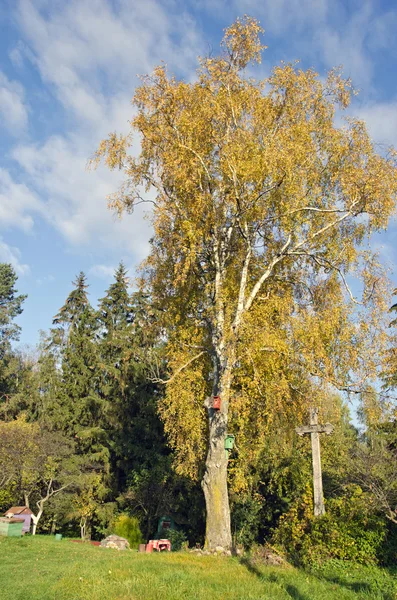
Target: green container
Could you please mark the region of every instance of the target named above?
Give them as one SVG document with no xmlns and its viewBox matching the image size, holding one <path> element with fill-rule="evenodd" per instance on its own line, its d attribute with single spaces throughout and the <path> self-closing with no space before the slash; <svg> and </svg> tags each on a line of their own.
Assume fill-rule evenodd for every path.
<svg viewBox="0 0 397 600">
<path fill-rule="evenodd" d="M 235 437 L 235 436 L 231 434 L 227 434 L 226 438 L 225 439 L 225 446 L 224 446 L 226 450 L 230 450 L 234 447 Z"/>
<path fill-rule="evenodd" d="M 57 533 L 56 535 L 55 533 L 55 540 L 57 541 L 61 541 L 62 539 L 62 534 Z"/>
<path fill-rule="evenodd" d="M 22 529 L 24 524 L 24 520 L 5 519 L 1 519 L 0 524 L 0 535 L 8 537 L 22 537 Z"/>
</svg>

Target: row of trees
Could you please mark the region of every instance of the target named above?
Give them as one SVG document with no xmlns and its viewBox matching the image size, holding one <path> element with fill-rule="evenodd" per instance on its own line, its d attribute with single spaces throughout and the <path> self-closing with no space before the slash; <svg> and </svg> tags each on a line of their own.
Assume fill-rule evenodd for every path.
<svg viewBox="0 0 397 600">
<path fill-rule="evenodd" d="M 86 277 L 80 272 L 65 303 L 53 320 L 53 327 L 44 335 L 36 353 L 28 355 L 13 351 L 9 342 L 19 334 L 12 318 L 20 311 L 24 297 L 17 296 L 14 286 L 16 277 L 10 265 L 2 265 L 4 284 L 8 289 L 4 295 L 4 350 L 2 358 L 2 400 L 0 406 L 0 503 L 6 509 L 8 504 L 23 502 L 34 510 L 34 531 L 43 513 L 48 515 L 44 527 L 62 527 L 69 522 L 79 524 L 82 537 L 105 531 L 120 506 L 130 507 L 140 517 L 144 533 L 149 536 L 156 529 L 158 516 L 168 511 L 178 512 L 180 503 L 186 502 L 181 494 L 186 482 L 172 473 L 170 454 L 164 439 L 163 427 L 157 413 L 157 402 L 161 391 L 150 375 L 153 364 L 158 374 L 161 367 L 160 333 L 155 323 L 155 316 L 142 293 L 131 294 L 125 267 L 121 264 L 115 274 L 115 279 L 95 311 L 88 301 Z"/>
<path fill-rule="evenodd" d="M 189 540 L 203 540 L 204 509 L 199 488 L 200 481 L 205 497 L 206 544 L 210 549 L 231 547 L 233 540 L 246 544 L 271 538 L 302 558 L 328 536 L 332 541 L 331 555 L 364 546 L 373 559 L 381 542 L 393 533 L 388 524 L 394 522 L 394 414 L 389 391 L 379 394 L 379 376 L 389 388 L 395 385 L 396 362 L 393 341 L 388 334 L 388 282 L 370 242 L 372 233 L 385 228 L 396 204 L 397 180 L 394 153 L 378 154 L 362 122 L 349 118 L 341 129 L 335 126 L 335 114 L 349 105 L 352 84 L 333 70 L 325 81 L 292 65 L 280 65 L 266 81 L 257 81 L 246 75 L 246 68 L 261 58 L 260 25 L 248 16 L 226 29 L 221 56 L 201 59 L 196 81 L 188 84 L 168 75 L 162 66 L 137 89 L 131 135 L 112 135 L 101 143 L 94 160 L 122 170 L 127 179 L 111 203 L 120 212 L 131 211 L 138 202 L 152 202 L 152 249 L 142 268 L 140 291 L 130 294 L 123 265 L 95 310 L 88 302 L 86 279 L 82 273 L 41 344 L 38 360 L 25 361 L 9 349 L 4 359 L 3 426 L 34 428 L 37 423 L 49 442 L 35 445 L 50 448 L 55 435 L 66 457 L 46 455 L 58 465 L 59 478 L 40 475 L 34 492 L 36 504 L 47 503 L 55 520 L 78 519 L 83 534 L 103 532 L 115 511 L 126 508 L 139 516 L 146 535 L 152 535 L 160 512 L 171 512 L 188 525 Z M 329 500 L 329 520 L 311 520 L 310 459 L 308 440 L 295 439 L 294 428 L 304 420 L 311 405 L 320 406 L 320 417 L 336 424 L 335 436 L 323 443 L 325 490 Z M 340 392 L 362 398 L 362 421 L 368 429 L 361 437 L 351 425 Z M 25 495 L 23 479 L 15 474 L 3 484 L 8 494 Z M 17 302 L 9 313 L 8 336 L 16 335 L 9 323 L 21 308 L 22 298 L 10 295 Z M 232 455 L 225 452 L 226 435 L 233 434 L 238 442 Z M 134 132 L 140 136 L 141 150 L 138 156 L 129 153 Z M 213 408 L 212 397 L 220 396 L 220 409 Z M 366 543 L 355 543 L 360 536 L 369 536 Z"/>
<path fill-rule="evenodd" d="M 143 293 L 130 293 L 125 267 L 120 265 L 111 284 L 96 310 L 88 303 L 86 278 L 80 273 L 64 305 L 54 319 L 53 328 L 43 337 L 38 353 L 32 356 L 11 349 L 11 338 L 17 338 L 18 331 L 13 324 L 13 306 L 24 299 L 14 291 L 15 275 L 10 265 L 1 265 L 0 270 L 10 282 L 7 294 L 2 295 L 3 323 L 11 334 L 5 344 L 2 360 L 2 390 L 0 432 L 0 507 L 6 510 L 10 505 L 23 503 L 34 509 L 33 530 L 54 531 L 98 537 L 111 530 L 118 514 L 123 511 L 138 517 L 144 536 L 148 538 L 155 534 L 159 516 L 170 513 L 183 527 L 191 543 L 203 543 L 205 514 L 199 485 L 200 467 L 189 476 L 174 472 L 180 467 L 179 456 L 167 446 L 158 410 L 165 403 L 164 386 L 154 382 L 166 377 L 167 358 L 164 332 L 159 327 L 159 317 Z M 287 411 L 279 403 L 269 415 L 266 433 L 255 430 L 256 425 L 234 428 L 238 443 L 228 460 L 233 542 L 248 547 L 257 542 L 271 539 L 290 551 L 299 560 L 328 553 L 356 558 L 350 547 L 361 535 L 369 537 L 363 559 L 376 558 L 381 543 L 394 548 L 395 533 L 386 523 L 397 522 L 394 510 L 397 500 L 396 471 L 397 433 L 392 411 L 379 394 L 369 388 L 363 395 L 360 418 L 367 428 L 362 435 L 350 424 L 349 412 L 338 394 L 324 387 L 316 398 L 323 419 L 335 423 L 334 436 L 323 440 L 323 466 L 328 520 L 319 535 L 312 517 L 310 444 L 294 434 L 294 427 L 303 417 L 307 399 L 295 400 Z M 332 548 L 317 547 L 320 535 L 333 541 Z M 394 355 L 391 351 L 386 382 L 395 371 Z M 342 532 L 346 522 L 355 523 L 355 531 Z M 180 413 L 180 421 L 191 419 L 189 411 Z"/>
</svg>

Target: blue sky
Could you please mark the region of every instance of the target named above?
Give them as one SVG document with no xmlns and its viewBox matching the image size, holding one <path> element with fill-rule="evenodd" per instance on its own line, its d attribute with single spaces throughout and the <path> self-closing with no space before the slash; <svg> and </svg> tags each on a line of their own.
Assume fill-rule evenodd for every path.
<svg viewBox="0 0 397 600">
<path fill-rule="evenodd" d="M 118 186 L 118 175 L 102 169 L 92 173 L 86 170 L 87 161 L 102 138 L 112 131 L 125 131 L 132 114 L 130 99 L 138 82 L 137 75 L 148 72 L 163 59 L 180 78 L 193 79 L 197 56 L 217 51 L 223 30 L 238 16 L 249 14 L 258 18 L 265 30 L 264 41 L 268 46 L 260 69 L 264 77 L 279 60 L 301 59 L 303 67 L 313 67 L 323 76 L 331 66 L 343 64 L 345 73 L 361 91 L 350 111 L 365 119 L 373 138 L 380 143 L 397 143 L 397 6 L 393 0 L 184 0 L 0 0 L 0 261 L 12 262 L 19 276 L 18 289 L 29 296 L 19 322 L 23 329 L 20 342 L 34 344 L 38 339 L 38 329 L 46 329 L 71 289 L 71 282 L 80 270 L 87 272 L 92 303 L 102 296 L 121 258 L 134 276 L 134 268 L 147 255 L 150 230 L 142 210 L 119 221 L 106 209 L 106 196 Z M 396 262 L 396 224 L 392 223 L 389 231 L 375 238 L 384 259 L 393 270 Z"/>
</svg>

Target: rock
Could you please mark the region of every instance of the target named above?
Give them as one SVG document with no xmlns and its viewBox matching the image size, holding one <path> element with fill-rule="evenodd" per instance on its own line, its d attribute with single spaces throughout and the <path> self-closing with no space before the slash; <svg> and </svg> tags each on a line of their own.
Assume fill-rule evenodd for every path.
<svg viewBox="0 0 397 600">
<path fill-rule="evenodd" d="M 215 551 L 217 553 L 222 553 L 224 552 L 224 548 L 220 546 L 216 546 Z"/>
<path fill-rule="evenodd" d="M 255 564 L 259 564 L 273 566 L 281 566 L 286 564 L 285 559 L 280 555 L 272 548 L 268 546 L 263 547 L 258 547 L 256 551 L 251 558 L 251 561 Z"/>
<path fill-rule="evenodd" d="M 274 566 L 279 566 L 284 564 L 284 559 L 280 556 L 272 552 L 268 552 L 265 558 L 265 561 L 267 565 Z"/>
<path fill-rule="evenodd" d="M 111 535 L 101 541 L 101 547 L 110 548 L 121 550 L 126 550 L 130 549 L 130 546 L 128 540 L 119 536 L 115 535 Z"/>
</svg>

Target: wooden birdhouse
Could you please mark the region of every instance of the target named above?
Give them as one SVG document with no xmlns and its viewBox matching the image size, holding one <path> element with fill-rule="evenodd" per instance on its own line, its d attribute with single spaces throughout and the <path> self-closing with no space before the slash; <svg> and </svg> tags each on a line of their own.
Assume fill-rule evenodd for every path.
<svg viewBox="0 0 397 600">
<path fill-rule="evenodd" d="M 230 450 L 233 449 L 235 441 L 235 436 L 232 434 L 227 434 L 226 438 L 225 439 L 225 448 L 226 450 Z"/>
<path fill-rule="evenodd" d="M 214 410 L 220 410 L 221 406 L 221 397 L 219 396 L 213 396 L 213 400 L 212 407 Z"/>
</svg>

